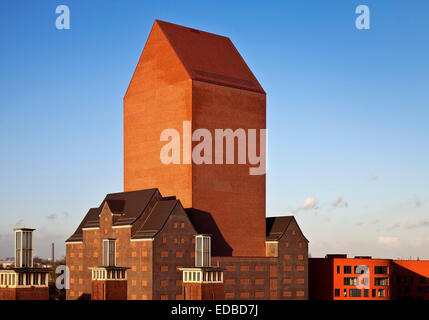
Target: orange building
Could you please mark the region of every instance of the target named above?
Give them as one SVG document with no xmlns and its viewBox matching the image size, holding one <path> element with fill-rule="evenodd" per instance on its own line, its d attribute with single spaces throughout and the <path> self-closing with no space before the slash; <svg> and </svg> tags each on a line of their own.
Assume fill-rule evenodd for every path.
<svg viewBox="0 0 429 320">
<path fill-rule="evenodd" d="M 429 261 L 416 261 L 381 259 L 374 259 L 368 256 L 349 258 L 344 254 L 328 255 L 324 258 L 309 258 L 309 296 L 311 300 L 377 300 L 420 299 L 425 300 L 429 299 Z"/>
<path fill-rule="evenodd" d="M 180 164 L 163 164 L 160 159 L 160 151 L 167 142 L 159 140 L 164 129 L 175 129 L 181 134 L 180 149 L 190 150 L 200 141 L 190 141 L 191 137 L 188 131 L 183 129 L 183 121 L 191 121 L 190 130 L 207 129 L 215 138 L 215 129 L 244 129 L 245 133 L 250 129 L 266 129 L 266 95 L 263 89 L 229 38 L 169 23 L 156 20 L 151 31 L 124 98 L 124 192 L 157 187 L 164 196 L 177 196 L 185 208 L 193 208 L 202 212 L 209 212 L 223 234 L 213 236 L 214 255 L 225 256 L 265 256 L 265 175 L 249 175 L 250 164 L 237 164 L 238 137 L 234 141 L 235 158 L 232 164 L 215 164 L 214 151 L 211 164 L 196 164 L 182 152 L 180 158 Z M 259 150 L 259 133 L 255 150 Z M 224 140 L 223 157 L 226 153 Z"/>
</svg>

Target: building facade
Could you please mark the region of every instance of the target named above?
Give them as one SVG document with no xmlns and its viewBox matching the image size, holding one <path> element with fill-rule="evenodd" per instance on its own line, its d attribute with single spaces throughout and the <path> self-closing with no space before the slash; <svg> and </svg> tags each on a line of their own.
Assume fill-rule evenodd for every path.
<svg viewBox="0 0 429 320">
<path fill-rule="evenodd" d="M 131 300 L 162 299 L 168 300 L 184 299 L 182 268 L 195 268 L 195 235 L 206 234 L 206 228 L 213 228 L 207 216 L 190 209 L 184 209 L 180 201 L 171 197 L 164 198 L 157 188 L 138 191 L 108 194 L 98 208 L 90 209 L 76 231 L 66 242 L 66 262 L 70 272 L 70 287 L 66 294 L 68 299 L 92 299 L 91 270 L 103 265 L 103 240 L 114 239 L 116 244 L 115 265 L 127 268 L 127 298 Z M 267 218 L 266 240 L 268 249 L 266 255 L 258 257 L 211 256 L 211 267 L 223 269 L 224 299 L 308 299 L 308 255 L 308 242 L 293 217 Z M 214 247 L 211 243 L 212 253 Z"/>
<path fill-rule="evenodd" d="M 99 207 L 90 209 L 75 232 L 66 242 L 66 261 L 70 271 L 70 288 L 67 292 L 67 299 L 83 299 L 91 297 L 91 271 L 103 264 L 102 244 L 109 239 L 115 242 L 116 265 L 127 268 L 127 299 L 201 299 L 209 297 L 231 299 L 308 299 L 308 242 L 293 217 L 265 217 L 265 137 L 262 131 L 266 128 L 266 95 L 263 89 L 230 40 L 225 37 L 156 20 L 153 26 L 124 98 L 124 192 L 107 195 Z M 195 237 L 209 234 L 211 245 L 211 265 L 197 265 L 195 258 Z M 175 132 L 179 137 L 178 142 L 180 155 L 173 163 L 165 164 L 160 157 L 167 141 L 175 138 Z M 208 142 L 212 152 L 202 148 L 198 154 L 205 160 L 198 164 L 191 159 L 196 143 L 202 141 Z M 210 273 L 209 268 L 216 268 L 222 275 L 222 281 L 201 278 Z M 188 274 L 203 276 L 197 280 L 183 277 Z M 238 150 L 246 150 L 244 162 Z M 257 167 L 262 170 L 257 174 L 250 174 Z M 254 159 L 259 154 L 259 163 Z"/>
<path fill-rule="evenodd" d="M 213 234 L 214 253 L 223 256 L 265 256 L 265 174 L 248 175 L 251 166 L 247 163 L 247 153 L 255 149 L 258 155 L 261 145 L 260 130 L 266 128 L 266 95 L 263 89 L 229 38 L 156 20 L 152 28 L 124 98 L 124 191 L 158 188 L 164 196 L 177 196 L 185 208 L 193 208 L 202 212 L 209 212 L 222 233 L 222 237 Z M 160 151 L 168 143 L 160 139 L 164 130 L 174 130 L 179 133 L 179 162 L 166 165 L 160 159 Z M 205 162 L 196 165 L 191 158 L 193 147 L 200 141 L 210 143 L 212 152 L 204 151 Z M 216 149 L 216 129 L 234 130 L 232 140 L 226 137 L 220 140 L 223 145 Z M 238 163 L 239 144 L 245 148 L 246 163 Z M 227 162 L 227 146 L 230 142 L 234 148 L 233 163 Z M 250 138 L 249 130 L 256 130 L 255 145 Z M 245 213 L 247 222 L 244 226 L 239 212 Z M 265 161 L 261 165 L 265 173 Z M 218 163 L 219 154 L 223 164 Z M 205 137 L 208 132 L 212 138 Z"/>
<path fill-rule="evenodd" d="M 344 254 L 338 255 L 328 255 L 324 258 L 309 258 L 309 298 L 313 300 L 429 300 L 429 261 L 407 260 L 375 259 L 371 257 L 361 257 L 349 258 Z"/>
</svg>

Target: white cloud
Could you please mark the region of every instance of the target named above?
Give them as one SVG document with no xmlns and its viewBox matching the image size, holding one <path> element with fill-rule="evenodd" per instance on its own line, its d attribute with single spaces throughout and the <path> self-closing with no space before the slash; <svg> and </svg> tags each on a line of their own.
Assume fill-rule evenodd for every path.
<svg viewBox="0 0 429 320">
<path fill-rule="evenodd" d="M 312 197 L 307 197 L 302 204 L 300 208 L 306 210 L 317 209 L 317 203 L 318 203 L 316 199 Z"/>
<path fill-rule="evenodd" d="M 337 207 L 348 207 L 348 202 L 344 201 L 344 199 L 340 196 L 336 197 L 332 202 L 332 206 Z"/>
<path fill-rule="evenodd" d="M 47 219 L 52 221 L 56 220 L 58 216 L 56 216 L 58 215 L 54 213 L 49 215 L 48 214 Z"/>
<path fill-rule="evenodd" d="M 405 228 L 408 229 L 416 228 L 420 227 L 427 226 L 429 225 L 429 221 L 427 219 L 423 219 L 419 218 L 417 219 L 411 220 L 406 224 Z"/>
<path fill-rule="evenodd" d="M 377 240 L 378 244 L 390 246 L 398 246 L 400 243 L 399 239 L 397 237 L 383 236 L 379 236 Z"/>
</svg>

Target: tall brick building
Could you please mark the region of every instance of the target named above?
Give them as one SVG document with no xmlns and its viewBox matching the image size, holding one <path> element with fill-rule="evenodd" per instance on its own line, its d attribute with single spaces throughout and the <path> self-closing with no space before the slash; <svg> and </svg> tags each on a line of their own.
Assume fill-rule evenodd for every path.
<svg viewBox="0 0 429 320">
<path fill-rule="evenodd" d="M 183 129 L 183 121 L 191 121 L 191 131 L 201 128 L 208 129 L 215 138 L 215 129 L 266 129 L 266 94 L 232 43 L 229 38 L 160 21 L 155 21 L 124 98 L 124 191 L 158 188 L 162 194 L 179 198 L 184 207 L 190 207 L 210 213 L 218 226 L 222 230 L 223 240 L 215 236 L 212 241 L 220 255 L 247 256 L 263 256 L 265 252 L 265 175 L 249 175 L 249 164 L 237 164 L 238 159 L 232 164 L 201 164 L 196 164 L 182 156 L 180 164 L 166 166 L 160 160 L 160 151 L 165 142 L 159 140 L 162 131 L 168 128 L 177 129 L 186 144 Z M 236 212 L 245 212 L 247 219 L 247 225 L 242 225 L 242 216 Z"/>
<path fill-rule="evenodd" d="M 211 235 L 211 269 L 215 275 L 222 272 L 221 278 L 210 279 L 212 289 L 190 296 L 203 298 L 220 296 L 219 290 L 223 287 L 225 299 L 308 299 L 308 242 L 293 217 L 265 217 L 265 174 L 249 175 L 250 164 L 234 162 L 229 164 L 195 164 L 182 153 L 180 164 L 165 165 L 160 159 L 160 151 L 165 142 L 159 140 L 164 129 L 176 129 L 183 138 L 180 148 L 189 149 L 198 141 L 189 142 L 183 122 L 190 121 L 192 131 L 203 127 L 215 136 L 215 129 L 231 129 L 258 130 L 266 128 L 266 94 L 230 40 L 225 37 L 160 21 L 155 21 L 125 96 L 124 101 L 124 192 L 107 195 L 98 208 L 90 209 L 75 232 L 66 242 L 66 262 L 70 269 L 70 288 L 67 292 L 67 299 L 89 298 L 91 294 L 91 271 L 103 264 L 103 243 L 110 239 L 115 242 L 116 265 L 127 269 L 127 299 L 185 299 L 187 292 L 201 287 L 203 279 L 195 278 L 184 287 L 182 281 L 187 274 L 198 275 L 195 256 L 195 235 Z M 256 138 L 256 151 L 263 144 Z M 238 138 L 232 141 L 236 151 L 238 147 Z M 251 148 L 251 142 L 246 140 L 247 146 Z"/>
</svg>

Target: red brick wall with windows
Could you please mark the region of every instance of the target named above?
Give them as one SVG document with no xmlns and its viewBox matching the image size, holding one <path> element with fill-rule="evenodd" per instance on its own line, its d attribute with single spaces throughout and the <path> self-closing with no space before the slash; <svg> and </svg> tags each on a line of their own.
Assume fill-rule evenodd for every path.
<svg viewBox="0 0 429 320">
<path fill-rule="evenodd" d="M 194 266 L 194 245 L 193 240 L 196 232 L 190 221 L 185 213 L 179 205 L 177 205 L 170 216 L 161 232 L 155 237 L 153 245 L 153 299 L 159 299 L 168 297 L 169 300 L 183 299 L 182 286 L 182 272 L 177 268 L 184 267 L 189 267 Z M 179 238 L 179 242 L 174 240 Z"/>
</svg>

